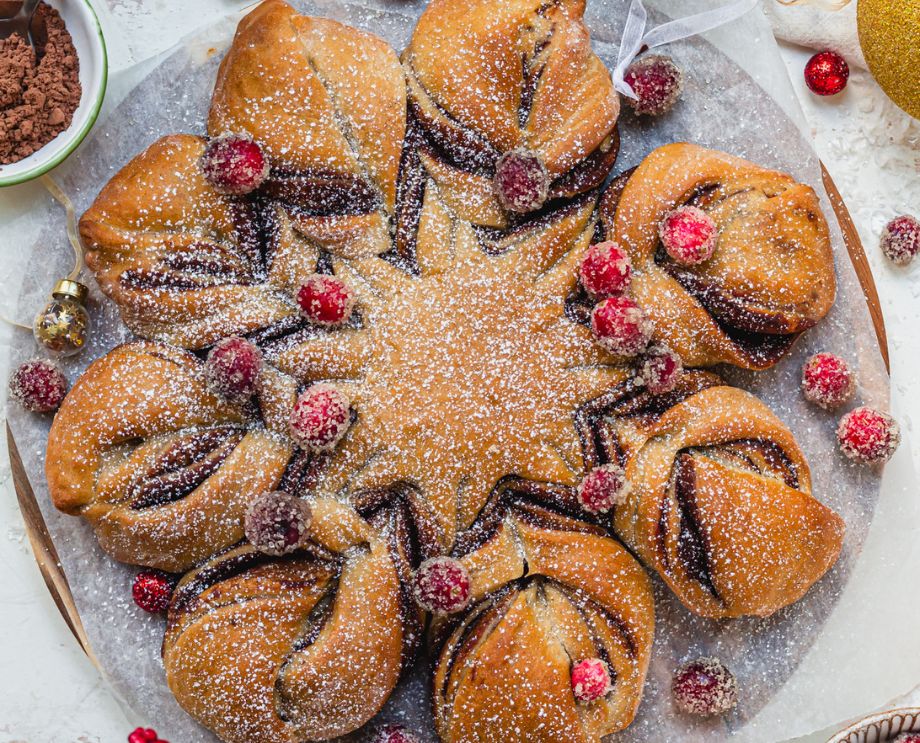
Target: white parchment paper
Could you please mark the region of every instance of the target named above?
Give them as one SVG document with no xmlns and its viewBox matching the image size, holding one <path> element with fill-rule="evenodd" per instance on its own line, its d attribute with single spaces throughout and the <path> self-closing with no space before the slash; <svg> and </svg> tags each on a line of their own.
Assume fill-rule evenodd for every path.
<svg viewBox="0 0 920 743">
<path fill-rule="evenodd" d="M 616 172 L 635 165 L 655 146 L 680 139 L 724 150 L 788 172 L 818 190 L 831 226 L 839 281 L 838 301 L 826 321 L 804 336 L 789 357 L 767 373 L 722 370 L 730 380 L 764 398 L 793 431 L 810 459 L 815 494 L 843 516 L 849 529 L 840 562 L 802 601 L 766 620 L 712 622 L 690 615 L 656 579 L 658 630 L 644 699 L 634 726 L 614 738 L 623 741 L 774 741 L 802 734 L 831 723 L 839 715 L 824 693 L 845 669 L 811 662 L 807 674 L 794 673 L 824 628 L 852 574 L 874 515 L 880 484 L 879 473 L 848 464 L 837 454 L 834 442 L 835 417 L 803 402 L 798 390 L 801 363 L 812 353 L 828 349 L 847 357 L 857 370 L 860 385 L 857 402 L 887 407 L 888 383 L 863 297 L 821 183 L 819 163 L 800 129 L 800 118 L 768 27 L 758 12 L 708 36 L 718 47 L 698 38 L 665 49 L 686 69 L 688 81 L 682 100 L 671 114 L 657 121 L 640 121 L 625 112 L 621 121 L 622 148 Z M 61 558 L 92 645 L 115 689 L 166 738 L 179 743 L 201 743 L 217 740 L 180 710 L 166 687 L 159 652 L 164 623 L 135 609 L 129 595 L 134 569 L 114 563 L 102 553 L 84 522 L 57 513 L 49 503 L 42 470 L 49 420 L 22 413 L 13 406 L 10 417 L 23 459 Z M 82 212 L 107 180 L 135 154 L 167 132 L 202 133 L 217 64 L 235 28 L 236 17 L 181 45 L 133 89 L 58 176 Z M 739 677 L 741 704 L 725 719 L 697 723 L 674 713 L 669 692 L 671 672 L 680 662 L 701 655 L 718 655 Z M 64 213 L 44 203 L 16 224 L 4 226 L 3 234 L 34 235 L 29 271 L 23 282 L 19 317 L 30 317 L 43 304 L 52 282 L 69 271 L 62 243 Z M 367 0 L 359 5 L 332 0 L 303 0 L 293 3 L 306 12 L 331 17 L 377 33 L 401 51 L 424 2 Z M 67 370 L 72 379 L 93 359 L 128 336 L 113 307 L 94 287 L 91 308 L 97 327 L 91 346 Z M 382 715 L 406 721 L 431 741 L 425 674 L 418 672 L 401 686 Z M 588 19 L 599 55 L 613 66 L 626 0 L 589 0 Z M 35 354 L 34 343 L 23 335 L 15 345 L 13 363 Z M 711 3 L 673 0 L 674 10 L 682 14 Z M 920 658 L 905 661 L 920 674 Z M 770 703 L 779 696 L 789 701 L 779 708 Z M 841 658 L 839 642 L 830 657 Z"/>
</svg>

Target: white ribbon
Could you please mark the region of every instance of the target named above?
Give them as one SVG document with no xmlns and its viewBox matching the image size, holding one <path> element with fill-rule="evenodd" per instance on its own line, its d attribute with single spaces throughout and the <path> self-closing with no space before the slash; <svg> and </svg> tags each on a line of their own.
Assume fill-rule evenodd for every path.
<svg viewBox="0 0 920 743">
<path fill-rule="evenodd" d="M 626 70 L 635 58 L 644 47 L 652 48 L 706 32 L 739 18 L 757 6 L 760 0 L 735 0 L 724 6 L 667 22 L 646 32 L 647 13 L 642 0 L 632 0 L 624 29 L 616 66 L 612 74 L 614 86 L 619 92 L 634 100 L 638 97 L 624 78 Z"/>
</svg>

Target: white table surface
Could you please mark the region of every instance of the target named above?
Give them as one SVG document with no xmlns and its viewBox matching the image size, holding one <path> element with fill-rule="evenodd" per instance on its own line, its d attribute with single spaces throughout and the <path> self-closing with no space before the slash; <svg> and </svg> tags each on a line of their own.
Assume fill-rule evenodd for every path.
<svg viewBox="0 0 920 743">
<path fill-rule="evenodd" d="M 897 456 L 905 465 L 920 463 L 920 437 L 913 436 L 913 422 L 920 419 L 920 353 L 916 349 L 920 315 L 920 263 L 906 270 L 891 267 L 877 249 L 878 235 L 885 223 L 899 212 L 920 215 L 920 124 L 894 108 L 865 72 L 855 69 L 846 93 L 831 100 L 820 100 L 806 90 L 800 73 L 810 52 L 784 45 L 783 56 L 815 138 L 816 148 L 842 193 L 864 242 L 877 284 L 887 324 L 892 361 L 892 410 L 904 428 L 905 442 Z M 0 743 L 121 743 L 135 726 L 149 723 L 122 708 L 78 647 L 49 596 L 29 548 L 10 478 L 4 439 L 0 446 L 0 655 Z M 100 11 L 109 43 L 111 65 L 117 83 L 119 71 L 162 53 L 176 36 L 162 29 L 180 29 L 192 7 L 194 24 L 204 24 L 247 3 L 234 0 L 106 0 Z M 0 191 L 0 222 L 23 213 L 44 196 L 38 186 L 26 186 Z M 0 307 L 9 315 L 19 288 L 8 270 L 0 276 L 6 285 Z M 9 329 L 0 329 L 0 380 L 8 376 L 6 346 Z M 897 704 L 920 703 L 920 690 L 905 689 Z M 802 741 L 819 743 L 827 739 L 827 730 Z M 0 256 L 19 248 L 0 246 Z M 852 709 L 853 718 L 872 710 Z"/>
</svg>

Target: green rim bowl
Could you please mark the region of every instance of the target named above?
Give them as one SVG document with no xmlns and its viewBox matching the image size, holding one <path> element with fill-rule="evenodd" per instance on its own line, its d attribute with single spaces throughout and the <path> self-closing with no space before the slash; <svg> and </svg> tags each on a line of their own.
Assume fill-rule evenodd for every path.
<svg viewBox="0 0 920 743">
<path fill-rule="evenodd" d="M 99 114 L 106 91 L 108 72 L 107 52 L 101 25 L 89 0 L 45 0 L 48 4 L 57 9 L 73 39 L 80 65 L 80 80 L 82 88 L 82 98 L 69 127 L 39 150 L 21 161 L 8 165 L 0 165 L 0 188 L 24 183 L 45 174 L 63 162 L 80 144 L 93 126 Z"/>
</svg>

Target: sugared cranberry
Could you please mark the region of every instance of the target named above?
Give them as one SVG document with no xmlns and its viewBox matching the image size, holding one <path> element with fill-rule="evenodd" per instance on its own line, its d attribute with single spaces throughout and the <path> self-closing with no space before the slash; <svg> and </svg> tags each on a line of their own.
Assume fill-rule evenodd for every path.
<svg viewBox="0 0 920 743">
<path fill-rule="evenodd" d="M 629 257 L 626 252 L 613 242 L 608 241 L 593 245 L 587 250 L 582 260 L 579 273 L 580 281 L 585 290 L 597 300 L 624 293 L 628 289 L 631 278 L 631 265 Z"/>
<path fill-rule="evenodd" d="M 330 451 L 335 448 L 346 432 L 350 424 L 350 400 L 340 391 L 329 384 L 315 384 L 300 395 L 291 413 L 289 429 L 291 436 L 301 448 L 312 451 Z"/>
<path fill-rule="evenodd" d="M 886 226 L 881 236 L 880 246 L 885 255 L 893 262 L 899 265 L 905 265 L 911 262 L 920 250 L 920 221 L 909 215 L 903 215 L 891 220 Z"/>
<path fill-rule="evenodd" d="M 215 345 L 208 355 L 205 366 L 206 375 L 213 388 L 221 395 L 233 400 L 247 400 L 256 392 L 262 365 L 262 357 L 260 351 L 251 343 L 243 338 L 233 337 L 224 339 Z"/>
<path fill-rule="evenodd" d="M 447 557 L 442 556 L 429 559 L 422 563 L 416 572 L 413 581 L 413 590 L 417 603 L 426 611 L 436 614 L 452 614 L 463 610 L 469 603 L 471 596 L 471 588 L 470 577 L 464 565 L 458 561 Z"/>
<path fill-rule="evenodd" d="M 128 743 L 169 743 L 167 741 L 160 739 L 155 731 L 150 728 L 141 728 L 139 727 L 129 734 L 127 739 Z"/>
<path fill-rule="evenodd" d="M 270 167 L 269 161 L 259 144 L 246 134 L 226 133 L 209 141 L 200 159 L 200 166 L 207 180 L 218 190 L 225 194 L 237 196 L 248 194 L 258 188 L 269 175 Z"/>
<path fill-rule="evenodd" d="M 627 104 L 639 115 L 659 116 L 670 110 L 679 98 L 683 85 L 683 72 L 669 57 L 654 54 L 645 56 L 633 62 L 627 69 L 624 75 L 624 79 L 638 97 L 637 99 L 626 97 Z"/>
<path fill-rule="evenodd" d="M 684 665 L 675 672 L 672 682 L 672 693 L 678 708 L 687 713 L 702 716 L 711 716 L 723 714 L 735 707 L 737 703 L 737 685 L 734 675 L 716 658 L 702 658 Z"/>
<path fill-rule="evenodd" d="M 837 408 L 851 398 L 855 388 L 855 379 L 845 360 L 838 356 L 828 353 L 818 353 L 813 356 L 804 364 L 803 371 L 802 388 L 806 399 L 826 409 Z"/>
<path fill-rule="evenodd" d="M 598 700 L 606 696 L 610 693 L 612 686 L 608 666 L 603 660 L 596 658 L 589 658 L 576 662 L 573 666 L 571 672 L 571 682 L 573 693 L 577 701 L 584 703 L 590 703 Z"/>
<path fill-rule="evenodd" d="M 578 487 L 577 495 L 580 505 L 588 512 L 594 514 L 601 514 L 606 513 L 616 506 L 625 503 L 628 490 L 624 469 L 617 463 L 609 463 L 594 468 L 587 474 Z"/>
<path fill-rule="evenodd" d="M 713 219 L 701 209 L 691 206 L 684 206 L 667 213 L 659 227 L 659 235 L 663 246 L 670 257 L 681 265 L 696 265 L 709 259 L 714 252 L 718 238 L 718 228 Z"/>
<path fill-rule="evenodd" d="M 845 59 L 839 54 L 833 51 L 827 50 L 813 55 L 806 64 L 804 74 L 806 83 L 810 90 L 817 95 L 826 96 L 834 95 L 843 91 L 847 84 L 849 73 L 849 68 Z"/>
<path fill-rule="evenodd" d="M 11 376 L 9 382 L 9 395 L 30 412 L 46 413 L 56 411 L 62 403 L 68 391 L 68 382 L 61 369 L 55 362 L 45 359 L 33 359 L 20 365 Z"/>
<path fill-rule="evenodd" d="M 312 515 L 309 505 L 302 499 L 280 491 L 264 493 L 253 500 L 246 511 L 244 524 L 245 534 L 249 542 L 261 552 L 271 555 L 282 555 L 295 551 L 307 541 Z"/>
<path fill-rule="evenodd" d="M 160 613 L 167 610 L 174 585 L 174 580 L 169 574 L 156 570 L 146 570 L 137 574 L 132 585 L 132 597 L 137 606 L 149 613 Z"/>
<path fill-rule="evenodd" d="M 403 726 L 394 724 L 388 724 L 380 727 L 376 732 L 370 743 L 420 743 L 418 738 Z"/>
<path fill-rule="evenodd" d="M 336 326 L 347 322 L 351 315 L 354 306 L 355 298 L 352 289 L 341 280 L 334 276 L 319 274 L 312 274 L 298 290 L 297 301 L 304 316 L 313 323 L 325 326 Z"/>
<path fill-rule="evenodd" d="M 920 743 L 920 733 L 902 733 L 894 739 L 893 743 Z"/>
<path fill-rule="evenodd" d="M 506 210 L 518 213 L 528 213 L 539 209 L 547 200 L 549 185 L 549 176 L 540 158 L 534 153 L 520 149 L 506 153 L 497 161 L 494 182 L 494 189 L 501 204 Z"/>
<path fill-rule="evenodd" d="M 639 376 L 649 392 L 656 395 L 664 394 L 673 390 L 679 380 L 683 370 L 682 360 L 676 353 L 666 346 L 662 345 L 655 345 L 648 349 L 643 356 L 639 368 Z"/>
<path fill-rule="evenodd" d="M 850 459 L 863 464 L 877 464 L 885 462 L 893 455 L 900 443 L 900 429 L 898 423 L 888 414 L 864 406 L 854 409 L 841 418 L 837 431 L 838 442 L 843 453 Z"/>
<path fill-rule="evenodd" d="M 599 343 L 613 354 L 630 357 L 639 354 L 647 347 L 651 334 L 651 325 L 642 310 L 630 297 L 609 297 L 596 306 L 591 315 L 591 327 Z"/>
</svg>

